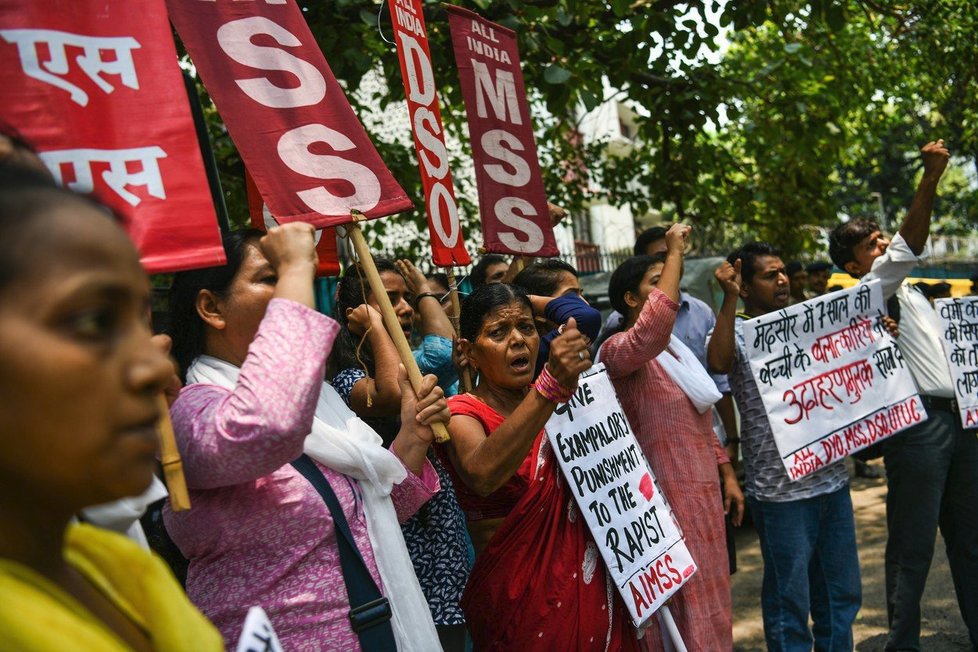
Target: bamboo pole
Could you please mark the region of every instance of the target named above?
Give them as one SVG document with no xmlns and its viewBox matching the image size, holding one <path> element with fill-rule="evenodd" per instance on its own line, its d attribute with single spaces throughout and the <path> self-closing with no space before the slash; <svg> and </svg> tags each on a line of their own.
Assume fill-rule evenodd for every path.
<svg viewBox="0 0 978 652">
<path fill-rule="evenodd" d="M 174 512 L 189 510 L 191 505 L 182 467 L 182 463 L 176 443 L 168 406 L 165 396 L 161 393 L 158 399 L 161 414 L 158 425 L 162 465 L 170 498 L 171 507 Z"/>
<path fill-rule="evenodd" d="M 450 297 L 452 309 L 452 315 L 450 319 L 453 325 L 455 331 L 456 339 L 460 338 L 460 303 L 457 285 L 453 267 L 446 268 L 446 274 L 449 284 Z M 472 383 L 471 370 L 467 365 L 461 371 L 461 378 L 462 390 L 466 393 L 471 392 L 473 387 Z"/>
<path fill-rule="evenodd" d="M 687 649 L 675 621 L 667 604 L 662 606 L 657 612 L 660 622 L 664 627 L 672 644 L 673 648 L 676 652 L 687 652 Z"/>
<path fill-rule="evenodd" d="M 422 380 L 422 375 L 401 327 L 361 230 L 358 223 L 364 217 L 359 212 L 353 211 L 354 222 L 345 226 L 366 277 L 372 293 L 379 305 L 384 323 L 389 334 L 407 371 L 410 382 L 416 393 L 420 391 Z M 442 443 L 450 440 L 445 424 L 437 422 L 431 425 L 436 442 Z"/>
</svg>

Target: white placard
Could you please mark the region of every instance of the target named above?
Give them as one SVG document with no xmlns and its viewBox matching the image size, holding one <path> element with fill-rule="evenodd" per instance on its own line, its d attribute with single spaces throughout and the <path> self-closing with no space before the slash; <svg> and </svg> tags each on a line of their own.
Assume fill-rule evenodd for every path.
<svg viewBox="0 0 978 652">
<path fill-rule="evenodd" d="M 965 429 L 978 428 L 978 297 L 961 297 L 935 300 L 935 308 L 942 323 L 944 347 L 947 357 L 958 403 L 961 422 Z"/>
<path fill-rule="evenodd" d="M 579 387 L 572 400 L 559 406 L 546 425 L 546 431 L 562 472 L 587 523 L 611 577 L 622 597 L 636 626 L 643 624 L 696 572 L 696 566 L 683 540 L 681 532 L 627 420 L 603 364 L 597 364 L 579 379 Z"/>
<path fill-rule="evenodd" d="M 761 395 L 779 453 L 790 478 L 794 481 L 846 456 L 928 418 L 914 382 L 894 339 L 889 335 L 879 318 L 886 314 L 879 280 L 824 295 L 744 322 L 744 336 L 752 374 Z"/>
<path fill-rule="evenodd" d="M 270 621 L 267 615 L 260 606 L 254 606 L 249 609 L 237 647 L 235 652 L 284 652 Z"/>
</svg>

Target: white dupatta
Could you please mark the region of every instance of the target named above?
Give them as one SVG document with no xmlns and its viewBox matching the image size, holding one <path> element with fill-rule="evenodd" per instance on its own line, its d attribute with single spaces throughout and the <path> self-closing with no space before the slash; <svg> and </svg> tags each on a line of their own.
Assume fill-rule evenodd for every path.
<svg viewBox="0 0 978 652">
<path fill-rule="evenodd" d="M 664 351 L 658 355 L 656 359 L 673 381 L 683 390 L 700 414 L 704 413 L 723 397 L 715 383 L 691 350 L 675 335 L 671 335 L 669 343 Z"/>
<path fill-rule="evenodd" d="M 415 574 L 390 496 L 393 486 L 406 478 L 407 470 L 394 454 L 383 447 L 381 437 L 352 411 L 329 384 L 323 383 L 318 399 L 312 429 L 304 443 L 304 452 L 323 465 L 357 480 L 362 493 L 364 511 L 370 541 L 384 590 L 392 609 L 392 626 L 399 650 L 403 652 L 425 652 L 441 648 L 428 606 Z M 241 369 L 219 359 L 204 355 L 194 361 L 187 373 L 187 383 L 209 383 L 233 391 Z"/>
</svg>

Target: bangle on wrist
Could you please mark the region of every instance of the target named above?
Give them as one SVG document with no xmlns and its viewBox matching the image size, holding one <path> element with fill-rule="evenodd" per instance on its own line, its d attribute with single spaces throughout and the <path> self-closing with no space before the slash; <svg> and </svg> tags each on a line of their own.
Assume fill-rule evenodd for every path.
<svg viewBox="0 0 978 652">
<path fill-rule="evenodd" d="M 550 373 L 547 365 L 545 365 L 533 386 L 536 390 L 544 399 L 554 403 L 567 403 L 572 397 L 577 388 L 576 384 L 572 387 L 565 387 Z"/>
<path fill-rule="evenodd" d="M 429 297 L 439 300 L 439 295 L 435 293 L 429 292 L 424 292 L 417 295 L 414 299 L 414 305 L 415 309 L 417 309 L 422 299 Z"/>
</svg>

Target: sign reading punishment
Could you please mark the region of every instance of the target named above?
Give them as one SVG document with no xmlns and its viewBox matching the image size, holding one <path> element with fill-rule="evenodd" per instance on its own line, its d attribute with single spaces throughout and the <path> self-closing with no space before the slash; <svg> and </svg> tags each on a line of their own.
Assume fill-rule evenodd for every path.
<svg viewBox="0 0 978 652">
<path fill-rule="evenodd" d="M 472 261 L 465 248 L 443 129 L 421 0 L 387 0 L 391 13 L 408 108 L 424 193 L 434 264 L 443 267 L 468 264 Z"/>
<path fill-rule="evenodd" d="M 636 626 L 645 622 L 695 573 L 696 568 L 669 507 L 637 442 L 603 365 L 597 364 L 579 379 L 578 391 L 568 403 L 560 405 L 546 424 L 546 431 L 564 476 L 588 525 L 610 574 L 622 597 Z"/>
<path fill-rule="evenodd" d="M 899 348 L 882 323 L 884 304 L 878 280 L 815 298 L 744 322 L 744 335 L 752 373 L 763 400 L 777 447 L 790 479 L 795 480 L 928 418 Z"/>
<path fill-rule="evenodd" d="M 541 174 L 514 32 L 459 7 L 447 5 L 450 29 L 466 112 L 475 169 L 485 249 L 490 252 L 528 256 L 550 257 L 558 255 Z"/>
<path fill-rule="evenodd" d="M 163 0 L 134 3 L 126 0 L 67 0 L 43 2 L 0 1 L 0 96 L 4 117 L 34 147 L 56 181 L 74 191 L 93 194 L 122 217 L 124 227 L 139 250 L 144 267 L 150 274 L 223 264 L 226 258 Z"/>
<path fill-rule="evenodd" d="M 372 219 L 410 209 L 412 204 L 377 153 L 329 67 L 294 0 L 254 0 L 246 2 L 187 0 L 166 0 L 171 19 L 194 62 L 270 212 L 282 223 L 305 221 L 319 228 L 350 222 L 353 209 Z"/>
<path fill-rule="evenodd" d="M 958 403 L 962 425 L 966 429 L 978 428 L 978 297 L 961 297 L 963 298 L 937 299 L 935 305 L 944 333 L 944 346 L 948 361 Z"/>
</svg>

